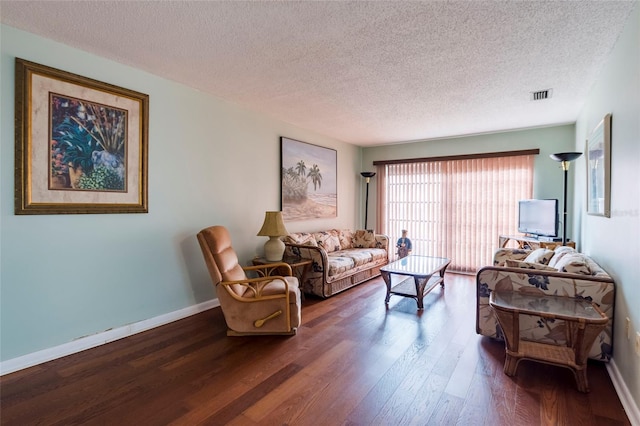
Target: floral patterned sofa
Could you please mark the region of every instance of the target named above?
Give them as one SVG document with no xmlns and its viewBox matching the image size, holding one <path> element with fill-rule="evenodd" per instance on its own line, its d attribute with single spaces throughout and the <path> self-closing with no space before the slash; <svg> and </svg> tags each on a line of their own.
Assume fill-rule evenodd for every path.
<svg viewBox="0 0 640 426">
<path fill-rule="evenodd" d="M 612 354 L 612 335 L 615 293 L 614 281 L 604 270 L 589 257 L 567 246 L 557 246 L 554 251 L 543 248 L 532 250 L 503 248 L 497 250 L 494 255 L 493 266 L 484 267 L 477 272 L 476 280 L 477 284 L 476 329 L 478 334 L 500 339 L 504 338 L 489 304 L 489 296 L 492 291 L 514 291 L 532 294 L 546 294 L 587 299 L 596 303 L 609 318 L 609 322 L 590 350 L 589 357 L 597 360 L 608 361 Z M 520 336 L 525 339 L 553 344 L 565 344 L 565 330 L 563 321 L 554 321 L 532 316 L 524 315 L 520 317 Z"/>
<path fill-rule="evenodd" d="M 290 233 L 284 240 L 286 247 L 285 255 L 312 259 L 313 263 L 301 285 L 303 292 L 326 298 L 375 277 L 380 275 L 380 268 L 388 263 L 389 240 L 387 236 L 363 230 L 333 230 L 311 233 Z"/>
</svg>

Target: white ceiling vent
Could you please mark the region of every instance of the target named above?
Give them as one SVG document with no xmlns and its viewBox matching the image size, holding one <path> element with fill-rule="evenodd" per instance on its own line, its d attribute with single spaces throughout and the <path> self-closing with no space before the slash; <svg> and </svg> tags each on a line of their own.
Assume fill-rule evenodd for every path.
<svg viewBox="0 0 640 426">
<path fill-rule="evenodd" d="M 531 92 L 531 100 L 534 101 L 547 99 L 551 98 L 552 95 L 553 89 L 544 89 L 546 90 L 534 91 L 536 92 Z"/>
</svg>

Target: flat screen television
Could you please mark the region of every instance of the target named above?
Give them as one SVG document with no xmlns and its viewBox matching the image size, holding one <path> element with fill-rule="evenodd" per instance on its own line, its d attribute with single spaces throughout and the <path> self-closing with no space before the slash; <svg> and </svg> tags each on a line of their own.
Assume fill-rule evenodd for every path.
<svg viewBox="0 0 640 426">
<path fill-rule="evenodd" d="M 558 207 L 558 199 L 529 199 L 519 201 L 519 208 L 518 231 L 527 234 L 534 236 L 557 237 L 559 224 Z"/>
</svg>

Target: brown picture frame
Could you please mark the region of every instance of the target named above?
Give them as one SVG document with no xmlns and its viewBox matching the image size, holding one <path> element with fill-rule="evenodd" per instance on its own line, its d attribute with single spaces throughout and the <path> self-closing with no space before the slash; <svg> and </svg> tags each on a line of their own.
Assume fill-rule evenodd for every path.
<svg viewBox="0 0 640 426">
<path fill-rule="evenodd" d="M 148 149 L 149 95 L 21 59 L 16 57 L 15 64 L 15 215 L 70 214 L 148 213 Z"/>
<path fill-rule="evenodd" d="M 307 220 L 321 218 L 337 218 L 337 151 L 333 149 L 319 146 L 281 136 L 281 207 L 284 221 L 290 221 Z"/>
<path fill-rule="evenodd" d="M 611 114 L 606 114 L 590 134 L 586 142 L 587 164 L 587 214 L 592 215 L 610 217 L 611 213 L 610 209 L 611 183 L 611 126 L 612 118 Z"/>
</svg>

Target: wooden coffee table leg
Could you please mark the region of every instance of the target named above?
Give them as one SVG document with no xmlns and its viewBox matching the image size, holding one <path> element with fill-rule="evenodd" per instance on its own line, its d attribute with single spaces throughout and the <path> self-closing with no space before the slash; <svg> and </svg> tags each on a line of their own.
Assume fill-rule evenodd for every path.
<svg viewBox="0 0 640 426">
<path fill-rule="evenodd" d="M 385 301 L 385 305 L 386 303 L 387 307 L 390 299 L 391 291 L 391 278 L 390 273 L 385 271 L 381 271 L 381 275 L 386 284 L 387 290 Z"/>
<path fill-rule="evenodd" d="M 450 263 L 449 261 L 439 272 L 441 279 L 442 277 L 441 287 L 444 288 L 445 286 L 445 274 L 446 270 Z"/>
<path fill-rule="evenodd" d="M 421 278 L 417 276 L 414 276 L 414 280 L 416 291 L 416 297 L 418 308 L 418 310 L 423 310 L 424 308 L 423 304 L 424 292 L 426 284 L 428 281 L 428 279 Z"/>
</svg>

